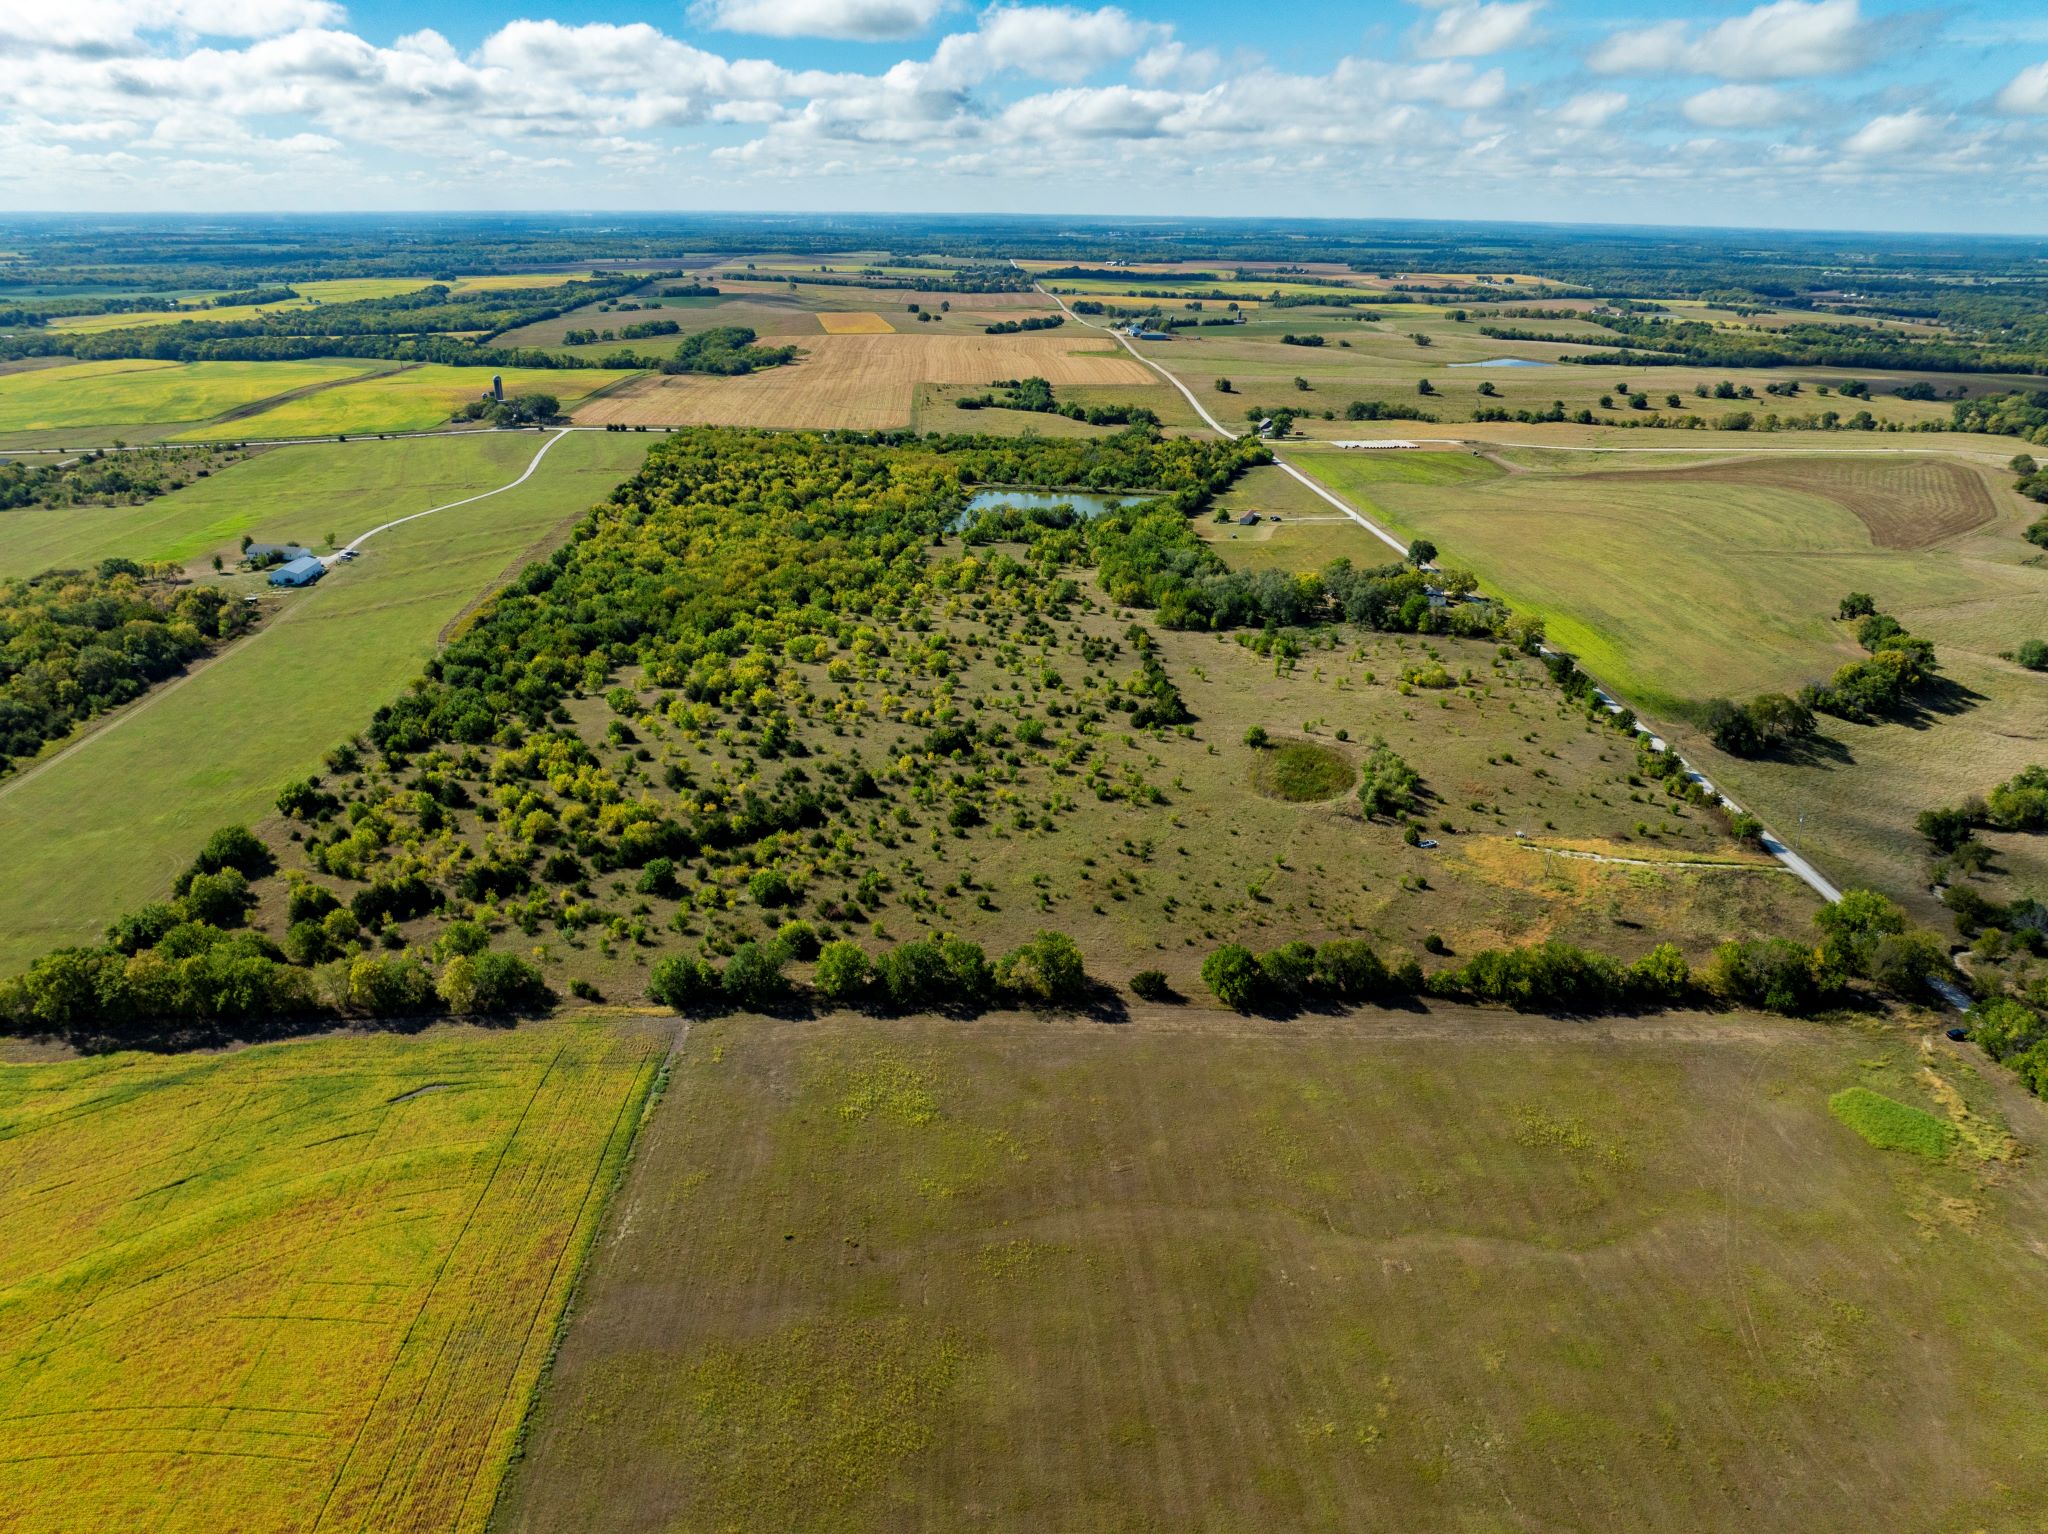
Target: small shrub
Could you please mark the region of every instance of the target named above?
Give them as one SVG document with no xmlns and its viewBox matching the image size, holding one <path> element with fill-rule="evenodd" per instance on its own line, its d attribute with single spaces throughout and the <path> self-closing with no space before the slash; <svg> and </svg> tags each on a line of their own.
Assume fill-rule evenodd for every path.
<svg viewBox="0 0 2048 1534">
<path fill-rule="evenodd" d="M 720 982 L 725 999 L 738 1010 L 767 1011 L 785 1001 L 791 988 L 784 972 L 785 957 L 777 945 L 748 942 L 740 945 L 727 960 Z"/>
<path fill-rule="evenodd" d="M 997 970 L 997 981 L 1004 990 L 1030 1002 L 1048 1006 L 1073 1006 L 1086 999 L 1087 981 L 1083 957 L 1071 937 L 1053 930 L 1042 930 L 1030 941 L 1005 956 Z"/>
<path fill-rule="evenodd" d="M 1718 950 L 1709 973 L 1709 983 L 1715 991 L 1729 1000 L 1789 1016 L 1811 1011 L 1821 1000 L 1821 990 L 1816 977 L 1812 950 L 1785 938 L 1731 941 Z"/>
<path fill-rule="evenodd" d="M 874 965 L 865 951 L 852 941 L 838 940 L 824 946 L 819 954 L 814 980 L 815 987 L 826 1000 L 840 1004 L 852 1003 L 862 997 L 873 979 Z"/>
<path fill-rule="evenodd" d="M 1174 993 L 1167 977 L 1163 971 L 1148 968 L 1133 975 L 1129 983 L 1132 993 L 1141 999 L 1152 1002 L 1164 1002 L 1173 997 Z"/>
<path fill-rule="evenodd" d="M 674 861 L 666 857 L 659 857 L 649 860 L 643 867 L 636 888 L 640 894 L 672 899 L 680 895 L 681 889 L 675 873 Z"/>
<path fill-rule="evenodd" d="M 798 892 L 788 877 L 779 870 L 765 869 L 753 874 L 748 882 L 748 890 L 751 900 L 766 909 L 790 905 L 798 899 Z"/>
<path fill-rule="evenodd" d="M 1381 998 L 1393 989 L 1392 978 L 1383 962 L 1369 944 L 1361 940 L 1336 939 L 1323 944 L 1316 950 L 1315 981 L 1320 988 L 1336 999 L 1351 1002 L 1369 1001 Z"/>
<path fill-rule="evenodd" d="M 274 861 L 267 847 L 245 827 L 237 825 L 221 828 L 212 834 L 193 863 L 191 871 L 194 875 L 215 873 L 227 869 L 233 869 L 250 878 L 260 877 L 274 868 Z"/>
<path fill-rule="evenodd" d="M 1201 974 L 1203 982 L 1220 1004 L 1241 1012 L 1255 1011 L 1262 1002 L 1265 994 L 1265 974 L 1255 954 L 1240 944 L 1227 944 L 1211 952 L 1203 962 Z"/>
<path fill-rule="evenodd" d="M 820 942 L 815 929 L 809 922 L 793 918 L 778 929 L 776 941 L 790 959 L 800 962 L 807 962 L 817 957 L 820 950 Z"/>
<path fill-rule="evenodd" d="M 720 978 L 716 969 L 699 955 L 677 954 L 665 957 L 655 964 L 649 977 L 648 992 L 653 1000 L 678 1012 L 702 1011 L 721 996 Z"/>
</svg>

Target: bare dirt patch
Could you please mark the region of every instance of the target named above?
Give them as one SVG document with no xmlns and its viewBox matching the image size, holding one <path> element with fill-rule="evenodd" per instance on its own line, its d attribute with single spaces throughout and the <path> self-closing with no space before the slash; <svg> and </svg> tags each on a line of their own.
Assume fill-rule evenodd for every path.
<svg viewBox="0 0 2048 1534">
<path fill-rule="evenodd" d="M 804 343 L 805 355 L 794 364 L 736 378 L 662 375 L 641 380 L 587 406 L 575 417 L 580 424 L 674 425 L 713 424 L 772 427 L 882 429 L 907 425 L 920 383 L 986 384 L 1001 378 L 1039 375 L 1054 385 L 1145 385 L 1153 378 L 1141 364 L 1106 349 L 1099 338 L 1080 336 L 927 336 L 913 335 L 825 335 Z"/>
<path fill-rule="evenodd" d="M 1735 461 L 1704 466 L 1629 472 L 1630 480 L 1679 480 L 1772 488 L 1815 495 L 1840 505 L 1862 520 L 1876 546 L 1901 550 L 1926 548 L 1992 521 L 1998 507 L 1980 472 L 1966 465 L 1937 459 L 1859 457 Z M 1597 476 L 1612 483 L 1610 474 Z"/>
</svg>

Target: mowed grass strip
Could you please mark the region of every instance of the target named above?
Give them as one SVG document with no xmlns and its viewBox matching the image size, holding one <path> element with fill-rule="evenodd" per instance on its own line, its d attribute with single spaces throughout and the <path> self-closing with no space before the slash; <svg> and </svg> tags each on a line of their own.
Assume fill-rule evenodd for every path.
<svg viewBox="0 0 2048 1534">
<path fill-rule="evenodd" d="M 503 1534 L 663 1531 L 1230 1530 L 2027 1528 L 2048 1517 L 2048 1487 L 2029 1469 L 2048 1445 L 2048 1321 L 2024 1294 L 2048 1214 L 2039 1167 L 2024 1161 L 1987 1185 L 1961 1165 L 1879 1155 L 1840 1131 L 1825 1103 L 1869 1039 L 1815 1024 L 1674 1014 L 1588 1035 L 1581 1025 L 1453 1011 L 1266 1024 L 1163 1008 L 1117 1026 L 992 1017 L 970 1027 L 851 1019 L 696 1026 L 620 1192 L 496 1521 Z M 2019 1100 L 2014 1131 L 2038 1140 L 2042 1107 Z"/>
<path fill-rule="evenodd" d="M 146 1527 L 159 1531 L 480 1530 L 603 1198 L 627 1149 L 663 1048 L 658 1035 L 587 1024 L 540 1024 L 508 1032 L 442 1028 L 417 1037 L 342 1037 L 198 1059 L 127 1056 L 0 1068 L 0 1215 L 11 1235 L 0 1252 L 0 1502 L 10 1534 Z"/>
<path fill-rule="evenodd" d="M 639 464 L 646 438 L 577 432 L 551 449 L 532 479 L 514 490 L 392 529 L 313 588 L 290 595 L 262 631 L 176 686 L 143 699 L 63 761 L 0 785 L 0 840 L 8 848 L 9 878 L 0 881 L 0 968 L 17 969 L 52 946 L 96 940 L 108 920 L 162 894 L 205 837 L 219 825 L 261 819 L 284 781 L 314 771 L 331 746 L 356 732 L 419 673 L 445 626 L 539 542 L 604 496 Z M 469 436 L 281 448 L 221 475 L 227 489 L 194 486 L 133 513 L 159 511 L 150 524 L 162 548 L 260 514 L 242 529 L 266 540 L 348 537 L 392 518 L 504 485 L 518 476 L 545 439 L 534 433 L 483 433 Z M 79 537 L 76 553 L 117 545 Z"/>
<path fill-rule="evenodd" d="M 23 432 L 167 422 L 196 422 L 297 389 L 344 380 L 390 367 L 388 363 L 342 360 L 182 363 L 122 358 L 0 374 L 0 432 Z"/>
<path fill-rule="evenodd" d="M 1949 1156 L 1961 1139 L 1954 1125 L 1919 1108 L 1858 1086 L 1835 1093 L 1828 1100 L 1829 1112 L 1873 1146 L 1938 1160 Z"/>
<path fill-rule="evenodd" d="M 489 392 L 494 377 L 501 377 L 507 396 L 536 393 L 554 394 L 566 411 L 596 391 L 631 376 L 629 371 L 582 369 L 496 369 L 427 364 L 385 373 L 340 387 L 292 399 L 221 428 L 197 427 L 176 440 L 211 440 L 225 434 L 236 440 L 415 431 L 446 425 L 457 408 Z"/>
</svg>

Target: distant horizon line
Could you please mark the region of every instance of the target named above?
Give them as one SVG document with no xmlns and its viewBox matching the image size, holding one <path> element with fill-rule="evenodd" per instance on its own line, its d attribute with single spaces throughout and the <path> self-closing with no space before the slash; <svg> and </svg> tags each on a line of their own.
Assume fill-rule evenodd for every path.
<svg viewBox="0 0 2048 1534">
<path fill-rule="evenodd" d="M 1058 223 L 1169 228 L 1214 225 L 1357 227 L 1395 226 L 1573 231 L 1945 240 L 2048 244 L 2048 232 L 2019 233 L 1978 230 L 1892 229 L 1752 224 L 1614 222 L 1589 219 L 1527 219 L 1378 215 L 1130 214 L 820 209 L 805 211 L 735 208 L 649 210 L 613 209 L 502 209 L 434 210 L 393 208 L 320 211 L 49 209 L 0 210 L 0 224 L 76 219 L 286 222 L 298 220 L 345 220 L 376 219 L 456 222 L 498 220 L 629 220 L 640 221 L 730 219 L 790 222 L 809 220 Z"/>
</svg>

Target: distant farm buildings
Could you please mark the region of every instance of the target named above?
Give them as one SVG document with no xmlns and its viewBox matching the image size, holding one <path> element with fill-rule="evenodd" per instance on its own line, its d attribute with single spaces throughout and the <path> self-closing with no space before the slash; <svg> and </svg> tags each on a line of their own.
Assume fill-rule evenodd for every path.
<svg viewBox="0 0 2048 1534">
<path fill-rule="evenodd" d="M 268 563 L 283 563 L 306 558 L 312 551 L 308 548 L 292 543 L 250 542 L 243 550 L 244 559 L 259 568 Z"/>
<path fill-rule="evenodd" d="M 271 585 L 281 587 L 303 587 L 312 584 L 324 575 L 326 567 L 320 559 L 311 555 L 302 555 L 272 570 L 268 578 Z"/>
</svg>

